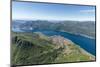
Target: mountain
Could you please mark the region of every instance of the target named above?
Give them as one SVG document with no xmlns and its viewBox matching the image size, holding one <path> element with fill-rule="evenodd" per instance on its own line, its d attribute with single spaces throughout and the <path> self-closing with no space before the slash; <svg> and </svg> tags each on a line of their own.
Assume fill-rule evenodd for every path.
<svg viewBox="0 0 100 67">
<path fill-rule="evenodd" d="M 20 20 L 16 20 L 16 21 L 14 21 L 13 20 L 13 25 L 17 26 L 19 28 L 23 31 L 27 31 L 38 30 L 52 30 L 61 31 L 68 32 L 73 34 L 82 35 L 94 38 L 95 40 L 95 21 L 53 21 L 39 20 L 33 20 L 35 21 L 29 20 L 31 21 L 27 20 L 29 21 Z M 17 21 L 18 22 L 16 25 L 16 22 Z"/>
<path fill-rule="evenodd" d="M 55 35 L 56 36 L 47 36 L 39 32 L 30 33 L 16 32 L 17 33 L 13 32 L 12 33 L 12 45 L 11 45 L 12 47 L 11 52 L 12 50 L 11 55 L 11 61 L 12 65 L 22 65 L 35 64 L 39 64 L 58 63 L 71 62 L 86 61 L 93 61 L 95 60 L 95 56 L 92 55 L 87 52 L 79 46 L 70 40 L 65 38 L 64 37 Z"/>
</svg>

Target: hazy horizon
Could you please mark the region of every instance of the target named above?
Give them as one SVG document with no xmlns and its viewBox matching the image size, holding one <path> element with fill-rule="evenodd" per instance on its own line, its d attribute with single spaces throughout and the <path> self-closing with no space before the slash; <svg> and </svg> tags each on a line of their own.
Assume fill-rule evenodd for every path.
<svg viewBox="0 0 100 67">
<path fill-rule="evenodd" d="M 12 5 L 12 19 L 14 20 L 18 19 L 21 20 L 25 20 L 23 19 L 28 20 L 47 20 L 51 21 L 49 20 L 60 21 L 58 20 L 62 21 L 66 20 L 70 21 L 68 20 L 73 21 L 95 21 L 95 6 L 87 6 L 79 5 L 75 5 L 65 4 L 67 5 L 59 4 L 53 4 L 41 3 L 37 3 L 31 2 L 33 3 L 29 2 L 16 2 L 16 1 L 14 2 L 13 0 Z"/>
<path fill-rule="evenodd" d="M 57 22 L 62 21 L 74 21 L 83 22 L 87 22 L 88 20 L 51 20 L 39 19 L 12 19 L 12 21 L 59 21 Z M 95 22 L 97 20 L 89 20 L 91 22 Z"/>
</svg>

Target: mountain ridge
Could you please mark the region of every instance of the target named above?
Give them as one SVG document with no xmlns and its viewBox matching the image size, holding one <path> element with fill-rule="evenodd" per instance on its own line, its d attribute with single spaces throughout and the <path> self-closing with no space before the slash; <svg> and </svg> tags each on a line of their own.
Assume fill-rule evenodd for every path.
<svg viewBox="0 0 100 67">
<path fill-rule="evenodd" d="M 57 36 L 53 36 L 49 37 L 38 32 L 34 33 L 14 33 L 13 31 L 12 42 L 13 42 L 12 47 L 12 64 L 14 65 L 18 65 L 33 64 L 42 64 L 55 63 L 70 62 L 85 61 L 90 61 L 88 60 L 92 61 L 95 60 L 95 57 L 87 52 L 83 52 L 85 51 L 80 48 L 82 47 L 79 47 L 79 46 L 75 44 L 71 41 L 68 39 L 63 38 L 65 37 Z"/>
<path fill-rule="evenodd" d="M 62 31 L 72 33 L 72 34 L 83 35 L 94 38 L 95 40 L 95 25 L 94 21 L 79 21 L 81 22 L 77 21 L 57 21 L 57 24 L 55 21 L 49 22 L 51 21 L 44 21 L 40 20 L 36 21 L 23 21 L 24 23 L 21 23 L 22 21 L 17 21 L 19 22 L 21 22 L 17 24 L 16 25 L 17 20 L 15 21 L 13 21 L 13 26 L 19 27 L 18 28 L 23 31 L 29 31 L 27 32 L 31 31 L 30 32 L 33 30 L 49 30 Z M 15 27 L 11 27 L 13 28 Z"/>
</svg>

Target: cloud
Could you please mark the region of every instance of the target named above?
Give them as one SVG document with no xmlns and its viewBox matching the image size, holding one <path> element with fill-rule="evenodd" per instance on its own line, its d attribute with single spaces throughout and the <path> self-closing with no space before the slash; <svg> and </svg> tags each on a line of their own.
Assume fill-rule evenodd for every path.
<svg viewBox="0 0 100 67">
<path fill-rule="evenodd" d="M 95 13 L 95 10 L 80 10 L 81 13 Z"/>
</svg>

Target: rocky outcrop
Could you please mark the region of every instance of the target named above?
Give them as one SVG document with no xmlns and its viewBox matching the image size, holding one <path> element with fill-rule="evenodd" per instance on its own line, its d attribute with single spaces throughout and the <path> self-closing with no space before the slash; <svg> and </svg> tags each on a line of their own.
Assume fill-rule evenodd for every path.
<svg viewBox="0 0 100 67">
<path fill-rule="evenodd" d="M 64 48 L 71 44 L 73 44 L 72 41 L 61 36 L 58 36 L 54 35 L 56 36 L 51 36 L 50 39 L 52 43 L 56 45 L 56 48 L 64 47 Z"/>
</svg>

